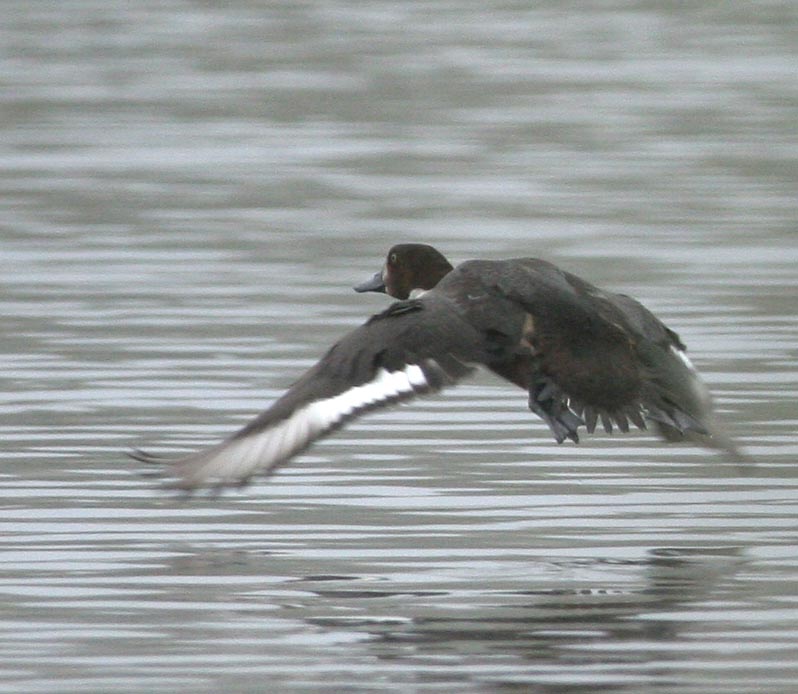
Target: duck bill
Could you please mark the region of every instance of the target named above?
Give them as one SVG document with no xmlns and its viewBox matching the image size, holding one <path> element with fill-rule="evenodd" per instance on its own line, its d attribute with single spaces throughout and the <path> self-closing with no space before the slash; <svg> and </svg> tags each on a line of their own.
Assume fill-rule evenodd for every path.
<svg viewBox="0 0 798 694">
<path fill-rule="evenodd" d="M 361 293 L 371 291 L 385 293 L 386 291 L 386 287 L 383 278 L 382 271 L 378 271 L 374 276 L 362 283 L 355 286 L 354 291 Z"/>
</svg>

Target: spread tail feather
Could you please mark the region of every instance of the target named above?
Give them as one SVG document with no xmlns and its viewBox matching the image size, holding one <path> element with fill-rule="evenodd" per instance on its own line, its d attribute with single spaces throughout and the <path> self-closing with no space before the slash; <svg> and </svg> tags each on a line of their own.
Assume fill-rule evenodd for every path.
<svg viewBox="0 0 798 694">
<path fill-rule="evenodd" d="M 724 431 L 715 414 L 711 396 L 708 389 L 693 365 L 682 350 L 673 346 L 666 350 L 660 348 L 644 351 L 642 356 L 650 371 L 650 389 L 644 402 L 647 418 L 652 421 L 663 439 L 671 442 L 688 441 L 723 452 L 729 460 L 741 462 L 745 460 L 745 455 L 729 435 Z"/>
</svg>

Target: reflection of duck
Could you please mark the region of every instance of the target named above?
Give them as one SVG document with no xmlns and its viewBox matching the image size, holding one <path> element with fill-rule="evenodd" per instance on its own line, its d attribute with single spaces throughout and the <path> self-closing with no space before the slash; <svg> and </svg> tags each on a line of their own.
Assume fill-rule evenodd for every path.
<svg viewBox="0 0 798 694">
<path fill-rule="evenodd" d="M 497 573 L 489 569 L 483 577 L 471 570 L 455 592 L 431 590 L 428 584 L 386 582 L 379 591 L 364 590 L 369 584 L 358 577 L 339 576 L 323 581 L 311 576 L 297 582 L 322 600 L 331 616 L 319 617 L 319 603 L 308 599 L 306 622 L 330 630 L 358 631 L 371 637 L 371 647 L 381 659 L 421 657 L 427 663 L 440 656 L 459 673 L 486 663 L 481 659 L 495 655 L 523 657 L 513 674 L 517 679 L 532 674 L 538 663 L 560 680 L 571 677 L 583 684 L 592 674 L 611 675 L 607 668 L 623 680 L 632 674 L 624 669 L 628 664 L 660 662 L 663 678 L 676 673 L 695 653 L 689 646 L 697 615 L 712 615 L 716 630 L 723 632 L 729 602 L 749 600 L 746 582 L 736 583 L 736 574 L 747 559 L 739 546 L 720 547 L 654 548 L 641 558 L 622 561 L 595 558 L 541 562 L 527 561 L 516 575 L 512 569 Z M 291 616 L 296 617 L 296 605 L 291 603 Z M 594 683 L 584 691 L 599 691 Z"/>
<path fill-rule="evenodd" d="M 708 390 L 687 358 L 681 340 L 642 305 L 628 296 L 606 292 L 542 260 L 529 258 L 500 261 L 472 260 L 454 268 L 438 250 L 423 244 L 402 244 L 392 247 L 382 270 L 355 290 L 384 292 L 399 300 L 339 341 L 269 409 L 223 443 L 174 462 L 175 486 L 187 490 L 208 486 L 240 486 L 258 473 L 267 473 L 355 416 L 454 383 L 472 371 L 472 366 L 481 365 L 529 392 L 529 408 L 545 420 L 558 443 L 568 439 L 578 443 L 578 427 L 584 424 L 590 433 L 600 421 L 607 432 L 628 430 L 630 421 L 641 429 L 651 420 L 666 440 L 688 439 L 735 454 L 734 446 L 715 426 Z M 150 462 L 160 460 L 138 451 L 133 457 Z"/>
</svg>

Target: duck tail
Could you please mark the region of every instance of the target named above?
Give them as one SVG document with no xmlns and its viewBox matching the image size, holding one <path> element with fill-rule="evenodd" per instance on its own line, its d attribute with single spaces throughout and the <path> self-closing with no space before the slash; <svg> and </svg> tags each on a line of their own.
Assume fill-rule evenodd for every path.
<svg viewBox="0 0 798 694">
<path fill-rule="evenodd" d="M 724 429 L 715 412 L 711 395 L 705 383 L 682 349 L 674 346 L 664 349 L 658 345 L 656 349 L 649 352 L 644 360 L 651 370 L 651 382 L 653 390 L 646 399 L 647 418 L 653 422 L 663 439 L 674 442 L 687 441 L 720 451 L 729 462 L 743 462 L 747 460 L 745 454 Z"/>
</svg>

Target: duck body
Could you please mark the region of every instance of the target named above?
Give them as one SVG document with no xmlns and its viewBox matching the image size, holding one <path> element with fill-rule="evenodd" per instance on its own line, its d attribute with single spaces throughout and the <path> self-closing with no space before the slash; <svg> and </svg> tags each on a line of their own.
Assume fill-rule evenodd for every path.
<svg viewBox="0 0 798 694">
<path fill-rule="evenodd" d="M 630 422 L 643 429 L 652 421 L 666 440 L 690 440 L 737 455 L 734 445 L 716 426 L 708 390 L 687 358 L 680 338 L 637 301 L 628 296 L 605 291 L 543 260 L 530 258 L 496 261 L 472 259 L 454 268 L 435 248 L 421 244 L 399 244 L 390 250 L 382 270 L 355 290 L 385 292 L 399 300 L 341 339 L 271 407 L 230 438 L 213 447 L 174 461 L 172 485 L 190 491 L 203 486 L 218 487 L 244 485 L 256 474 L 269 473 L 315 441 L 360 414 L 454 384 L 480 365 L 526 391 L 529 408 L 546 422 L 557 442 L 578 441 L 580 425 L 592 432 L 600 421 L 606 431 L 628 431 Z M 162 461 L 137 450 L 132 456 L 148 462 Z"/>
</svg>

